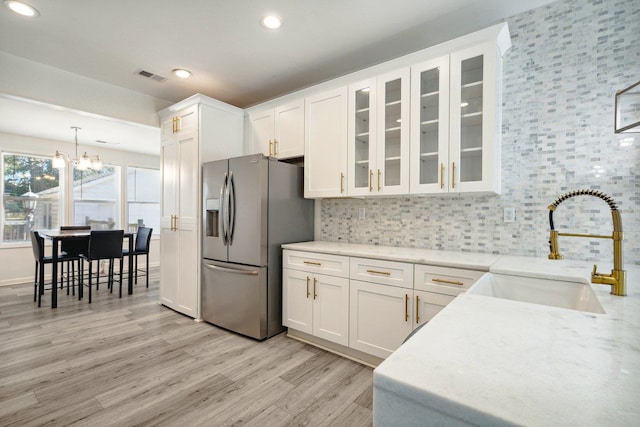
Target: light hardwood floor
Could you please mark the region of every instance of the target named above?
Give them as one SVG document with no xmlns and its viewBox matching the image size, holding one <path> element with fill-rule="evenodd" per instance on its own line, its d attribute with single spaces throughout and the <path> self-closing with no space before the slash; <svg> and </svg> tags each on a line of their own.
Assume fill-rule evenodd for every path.
<svg viewBox="0 0 640 427">
<path fill-rule="evenodd" d="M 368 426 L 372 424 L 372 369 L 281 335 L 261 342 L 233 334 L 206 323 L 199 323 L 158 304 L 158 272 L 155 268 L 148 291 L 141 282 L 135 287 L 133 295 L 118 299 L 117 294 L 108 294 L 105 285 L 95 292 L 92 305 L 61 292 L 57 309 L 51 310 L 48 290 L 39 309 L 33 301 L 33 289 L 30 284 L 0 287 L 0 426 L 47 425 L 125 426 L 130 425 L 210 426 L 229 425 L 274 426 Z"/>
</svg>

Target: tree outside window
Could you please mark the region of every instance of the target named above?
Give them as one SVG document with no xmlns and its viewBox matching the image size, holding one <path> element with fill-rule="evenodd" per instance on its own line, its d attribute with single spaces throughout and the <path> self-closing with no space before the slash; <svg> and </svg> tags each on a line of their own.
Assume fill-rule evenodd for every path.
<svg viewBox="0 0 640 427">
<path fill-rule="evenodd" d="M 29 231 L 36 229 L 58 228 L 59 224 L 60 212 L 60 203 L 62 192 L 58 170 L 53 168 L 50 158 L 37 156 L 6 153 L 2 153 L 3 194 L 3 224 L 2 243 L 30 241 Z"/>
</svg>

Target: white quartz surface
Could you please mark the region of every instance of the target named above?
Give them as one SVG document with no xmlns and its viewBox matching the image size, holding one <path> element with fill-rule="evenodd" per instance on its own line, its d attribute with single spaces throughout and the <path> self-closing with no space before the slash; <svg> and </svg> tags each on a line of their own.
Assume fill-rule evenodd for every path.
<svg viewBox="0 0 640 427">
<path fill-rule="evenodd" d="M 432 250 L 412 248 L 343 243 L 312 241 L 300 243 L 284 244 L 282 248 L 287 249 L 339 255 L 378 259 L 403 262 L 460 268 L 484 271 L 489 271 L 489 267 L 499 259 L 500 255 L 466 252 Z"/>
<path fill-rule="evenodd" d="M 374 371 L 374 425 L 388 425 L 388 419 L 402 420 L 401 425 L 428 425 L 428 421 L 409 408 L 422 408 L 447 425 L 499 425 L 640 426 L 640 267 L 627 265 L 627 298 L 609 295 L 609 287 L 592 284 L 607 314 L 596 314 L 469 294 L 459 296 Z M 580 263 L 519 257 L 503 257 L 490 267 L 493 272 L 521 275 L 532 273 L 537 277 L 581 280 L 586 273 L 578 267 Z M 398 412 L 396 419 L 383 416 L 382 410 Z M 586 278 L 591 271 L 587 264 Z"/>
</svg>

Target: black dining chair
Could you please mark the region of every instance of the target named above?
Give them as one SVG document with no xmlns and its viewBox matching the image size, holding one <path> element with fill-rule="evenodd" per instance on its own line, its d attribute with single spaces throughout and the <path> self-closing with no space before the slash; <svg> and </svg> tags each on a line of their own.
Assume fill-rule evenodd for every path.
<svg viewBox="0 0 640 427">
<path fill-rule="evenodd" d="M 108 286 L 111 292 L 113 292 L 114 259 L 120 259 L 119 270 L 119 296 L 122 296 L 123 245 L 124 234 L 124 230 L 92 230 L 90 234 L 88 249 L 87 254 L 80 255 L 80 258 L 89 262 L 89 276 L 88 280 L 89 298 L 89 303 L 92 303 L 92 261 L 109 260 L 108 273 Z M 84 283 L 84 266 L 81 262 L 81 283 Z M 83 295 L 83 288 L 81 284 L 78 298 L 82 299 Z"/>
<path fill-rule="evenodd" d="M 77 264 L 79 276 L 80 268 L 80 255 L 88 253 L 88 239 L 70 239 L 72 240 L 63 239 L 61 242 L 61 251 L 69 257 L 67 264 L 67 296 L 69 293 L 69 279 L 71 278 L 73 295 L 75 295 L 76 264 L 74 264 L 74 260 Z M 92 227 L 84 225 L 82 226 L 74 225 L 72 226 L 60 226 L 60 231 L 90 231 Z M 61 290 L 64 284 L 61 282 Z"/>
<path fill-rule="evenodd" d="M 45 288 L 44 277 L 46 264 L 52 264 L 53 262 L 52 256 L 45 256 L 45 247 L 44 238 L 36 231 L 31 231 L 30 233 L 35 263 L 34 288 L 34 302 L 37 300 L 39 308 L 41 305 L 41 301 Z M 61 253 L 58 257 L 58 263 L 66 262 L 68 258 L 67 254 Z M 60 280 L 63 281 L 63 272 L 61 269 L 60 274 Z"/>
<path fill-rule="evenodd" d="M 134 248 L 130 254 L 128 249 L 126 247 L 123 251 L 123 256 L 134 256 L 134 283 L 137 284 L 138 274 L 138 255 L 146 255 L 146 268 L 143 273 L 146 277 L 146 287 L 149 288 L 149 256 L 150 242 L 153 229 L 146 227 L 139 227 L 136 234 Z M 133 274 L 130 271 L 129 274 Z"/>
</svg>

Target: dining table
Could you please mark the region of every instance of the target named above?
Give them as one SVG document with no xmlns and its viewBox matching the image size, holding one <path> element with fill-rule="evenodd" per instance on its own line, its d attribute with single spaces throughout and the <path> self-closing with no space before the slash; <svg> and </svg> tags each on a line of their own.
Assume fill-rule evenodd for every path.
<svg viewBox="0 0 640 427">
<path fill-rule="evenodd" d="M 57 308 L 57 283 L 58 261 L 60 252 L 59 247 L 62 240 L 89 240 L 91 234 L 91 230 L 71 230 L 48 229 L 37 231 L 44 238 L 52 241 L 52 283 L 51 308 Z M 133 292 L 133 276 L 131 273 L 133 269 L 133 256 L 128 256 L 128 271 L 129 271 L 127 283 L 128 293 L 130 296 Z M 135 234 L 124 230 L 124 236 L 128 241 L 129 254 L 133 252 L 134 238 Z"/>
</svg>

